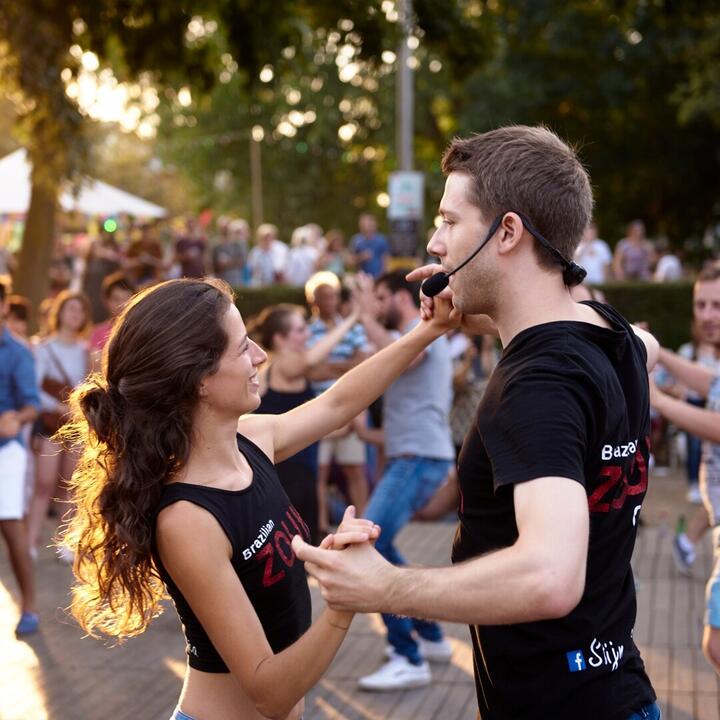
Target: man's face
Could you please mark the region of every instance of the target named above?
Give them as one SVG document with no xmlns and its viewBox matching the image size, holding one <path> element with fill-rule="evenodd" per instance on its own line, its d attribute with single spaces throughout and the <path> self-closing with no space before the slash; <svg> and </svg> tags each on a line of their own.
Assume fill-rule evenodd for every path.
<svg viewBox="0 0 720 720">
<path fill-rule="evenodd" d="M 377 224 L 375 218 L 371 215 L 362 215 L 359 220 L 359 226 L 360 232 L 366 235 L 372 235 L 376 232 L 377 228 Z"/>
<path fill-rule="evenodd" d="M 427 247 L 428 253 L 439 257 L 444 271 L 449 272 L 462 263 L 484 239 L 494 218 L 484 218 L 479 208 L 471 202 L 472 178 L 465 173 L 453 172 L 448 176 L 439 209 L 443 222 L 433 235 Z M 463 313 L 492 313 L 495 306 L 498 280 L 496 262 L 492 239 L 467 265 L 450 278 L 450 287 L 453 292 L 453 305 Z"/>
<path fill-rule="evenodd" d="M 113 287 L 105 301 L 108 311 L 112 317 L 116 317 L 121 311 L 132 296 L 132 294 L 128 289 L 117 286 Z"/>
<path fill-rule="evenodd" d="M 339 289 L 326 285 L 319 285 L 314 292 L 314 301 L 319 313 L 323 317 L 330 317 L 337 314 L 339 303 Z"/>
<path fill-rule="evenodd" d="M 375 290 L 375 295 L 378 321 L 386 328 L 390 330 L 395 330 L 399 329 L 401 319 L 399 311 L 396 304 L 396 296 L 391 293 L 388 287 L 383 283 L 379 283 Z"/>
<path fill-rule="evenodd" d="M 720 345 L 720 279 L 711 281 L 697 281 L 694 287 L 693 308 L 695 323 L 703 341 L 716 345 Z"/>
</svg>

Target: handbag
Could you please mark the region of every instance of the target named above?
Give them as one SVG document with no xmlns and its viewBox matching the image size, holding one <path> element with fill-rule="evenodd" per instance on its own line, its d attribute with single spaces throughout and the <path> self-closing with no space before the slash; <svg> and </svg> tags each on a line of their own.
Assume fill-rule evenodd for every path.
<svg viewBox="0 0 720 720">
<path fill-rule="evenodd" d="M 52 363 L 58 371 L 63 380 L 59 381 L 49 377 L 44 377 L 41 386 L 42 390 L 60 402 L 66 403 L 72 390 L 73 385 L 60 361 L 52 350 L 48 343 L 45 348 L 49 355 Z M 49 437 L 55 434 L 65 422 L 65 413 L 53 410 L 42 410 L 39 414 L 39 418 L 41 425 L 42 434 Z"/>
</svg>

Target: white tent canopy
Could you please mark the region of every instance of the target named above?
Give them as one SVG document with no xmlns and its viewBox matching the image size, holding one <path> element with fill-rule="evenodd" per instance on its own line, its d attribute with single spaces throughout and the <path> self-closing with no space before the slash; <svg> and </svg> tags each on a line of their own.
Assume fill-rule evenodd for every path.
<svg viewBox="0 0 720 720">
<path fill-rule="evenodd" d="M 164 208 L 117 188 L 92 178 L 86 177 L 76 196 L 67 189 L 60 194 L 60 205 L 64 211 L 77 211 L 87 215 L 100 215 L 105 216 L 123 213 L 145 218 L 157 218 L 165 216 L 167 212 Z M 30 203 L 31 185 L 30 177 L 31 167 L 24 149 L 20 149 L 0 159 L 0 213 L 26 213 Z"/>
</svg>

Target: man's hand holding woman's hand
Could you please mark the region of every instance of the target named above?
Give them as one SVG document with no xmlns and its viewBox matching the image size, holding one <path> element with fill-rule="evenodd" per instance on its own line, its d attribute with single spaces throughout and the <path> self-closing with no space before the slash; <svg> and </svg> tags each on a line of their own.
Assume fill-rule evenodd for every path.
<svg viewBox="0 0 720 720">
<path fill-rule="evenodd" d="M 380 535 L 381 528 L 369 520 L 356 517 L 356 510 L 354 506 L 350 505 L 346 509 L 341 523 L 335 533 L 327 535 L 320 544 L 319 548 L 326 549 L 330 549 L 341 550 L 350 545 L 366 542 L 374 543 Z"/>
</svg>

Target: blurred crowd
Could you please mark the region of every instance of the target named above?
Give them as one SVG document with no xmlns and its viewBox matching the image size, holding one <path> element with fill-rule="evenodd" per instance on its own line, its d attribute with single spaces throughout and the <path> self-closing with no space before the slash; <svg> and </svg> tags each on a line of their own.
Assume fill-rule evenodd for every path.
<svg viewBox="0 0 720 720">
<path fill-rule="evenodd" d="M 642 281 L 669 282 L 681 280 L 688 275 L 688 270 L 684 266 L 681 252 L 672 250 L 666 238 L 651 240 L 646 236 L 645 223 L 641 220 L 634 220 L 628 224 L 625 236 L 618 241 L 613 252 L 607 242 L 598 236 L 598 228 L 593 222 L 589 225 L 575 253 L 575 261 L 587 270 L 586 283 L 593 285 L 602 284 L 609 281 Z"/>
<path fill-rule="evenodd" d="M 324 231 L 314 222 L 295 229 L 285 244 L 272 224 L 259 225 L 252 241 L 250 227 L 244 219 L 219 217 L 213 226 L 193 217 L 176 226 L 141 224 L 101 231 L 87 243 L 62 243 L 50 267 L 50 294 L 34 311 L 28 299 L 11 292 L 16 259 L 5 251 L 0 258 L 0 273 L 4 274 L 3 335 L 29 350 L 33 369 L 23 394 L 38 408 L 36 419 L 22 427 L 25 481 L 20 506 L 24 540 L 5 534 L 26 600 L 18 630 L 32 632 L 36 626 L 30 567 L 39 550 L 53 540 L 45 518 L 65 512 L 53 499 L 67 500 L 67 480 L 72 474 L 78 456 L 53 437 L 68 413 L 68 395 L 93 371 L 98 369 L 116 317 L 135 292 L 169 278 L 214 276 L 237 288 L 284 284 L 304 289 L 306 306 L 284 304 L 268 306 L 256 318 L 246 318 L 250 332 L 269 354 L 261 373 L 262 413 L 282 413 L 304 403 L 331 386 L 345 372 L 419 323 L 418 286 L 387 270 L 391 249 L 374 216 L 361 214 L 357 232 L 347 243 L 339 230 Z M 470 337 L 459 332 L 435 342 L 417 367 L 413 367 L 368 411 L 323 441 L 278 465 L 281 482 L 318 542 L 349 504 L 383 519 L 384 533 L 378 547 L 390 561 L 398 561 L 393 539 L 411 517 L 435 519 L 457 510 L 458 494 L 454 471 L 456 456 L 500 352 L 495 337 Z M 594 226 L 589 226 L 574 258 L 588 270 L 587 284 L 575 289 L 577 299 L 600 298 L 592 287 L 610 280 L 674 281 L 686 275 L 679 256 L 646 237 L 643 222 L 633 221 L 613 254 Z M 655 422 L 656 440 L 686 460 L 689 501 L 699 502 L 700 439 L 675 431 L 657 415 Z M 696 302 L 692 340 L 678 352 L 719 372 L 720 362 L 715 336 L 720 317 L 707 319 Z M 659 384 L 700 407 L 705 400 L 658 370 Z M 410 638 L 415 628 L 389 628 L 412 655 Z M 65 550 L 58 559 L 73 562 Z M 402 487 L 390 497 L 387 487 Z"/>
</svg>

